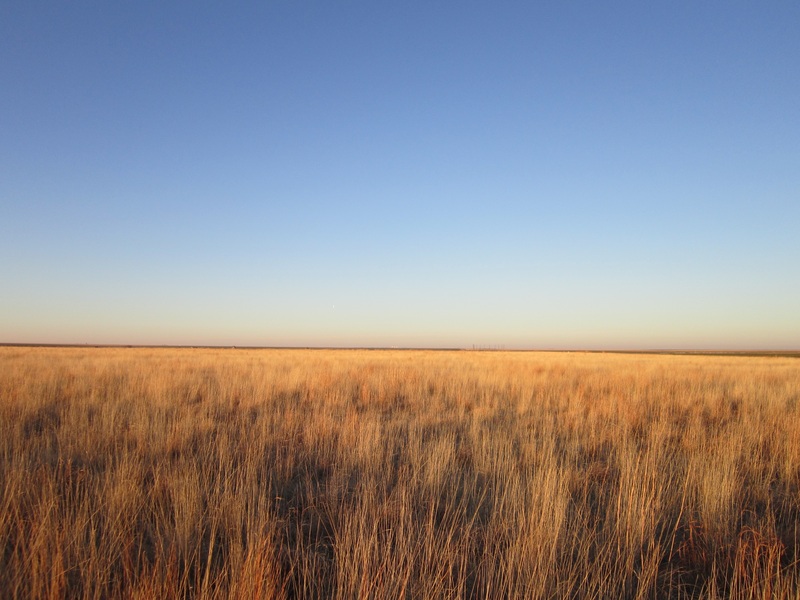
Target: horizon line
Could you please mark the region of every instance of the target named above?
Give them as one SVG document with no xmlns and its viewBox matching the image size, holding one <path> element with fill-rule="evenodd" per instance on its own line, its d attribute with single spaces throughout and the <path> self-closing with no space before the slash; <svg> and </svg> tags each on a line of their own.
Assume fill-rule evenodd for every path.
<svg viewBox="0 0 800 600">
<path fill-rule="evenodd" d="M 0 342 L 0 347 L 56 348 L 163 349 L 218 349 L 241 350 L 345 350 L 402 351 L 520 352 L 597 353 L 632 354 L 697 355 L 787 357 L 800 358 L 800 349 L 719 349 L 711 348 L 699 349 L 677 348 L 586 348 L 577 347 L 559 348 L 546 347 L 508 348 L 501 344 L 495 345 L 449 346 L 380 346 L 358 345 L 351 346 L 315 345 L 249 345 L 227 344 L 138 344 L 116 343 L 48 343 L 16 342 Z"/>
</svg>

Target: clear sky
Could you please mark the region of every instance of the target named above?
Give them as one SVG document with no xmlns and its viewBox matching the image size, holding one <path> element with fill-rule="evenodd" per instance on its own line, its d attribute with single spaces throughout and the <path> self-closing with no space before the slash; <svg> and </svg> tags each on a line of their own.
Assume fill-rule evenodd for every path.
<svg viewBox="0 0 800 600">
<path fill-rule="evenodd" d="M 488 2 L 264 1 L 256 3 L 188 2 L 31 2 L 0 3 L 0 342 L 281 345 L 494 346 L 533 348 L 800 348 L 800 2 Z"/>
</svg>

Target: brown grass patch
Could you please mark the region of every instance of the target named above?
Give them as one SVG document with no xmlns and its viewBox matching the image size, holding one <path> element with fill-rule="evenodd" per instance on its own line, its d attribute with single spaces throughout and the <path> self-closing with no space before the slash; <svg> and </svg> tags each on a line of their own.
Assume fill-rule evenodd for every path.
<svg viewBox="0 0 800 600">
<path fill-rule="evenodd" d="M 0 596 L 4 598 L 731 598 L 797 598 L 800 593 L 800 370 L 796 359 L 779 357 L 618 355 L 478 352 L 168 349 L 0 348 Z"/>
</svg>

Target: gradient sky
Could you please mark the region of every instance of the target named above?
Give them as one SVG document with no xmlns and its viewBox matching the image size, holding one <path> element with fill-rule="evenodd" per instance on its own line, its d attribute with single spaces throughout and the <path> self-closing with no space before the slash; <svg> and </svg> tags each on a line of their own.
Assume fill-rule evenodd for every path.
<svg viewBox="0 0 800 600">
<path fill-rule="evenodd" d="M 321 2 L 280 0 L 254 3 L 188 2 L 7 2 L 0 4 L 0 342 L 163 344 L 435 346 L 534 348 L 800 348 L 800 2 Z"/>
</svg>

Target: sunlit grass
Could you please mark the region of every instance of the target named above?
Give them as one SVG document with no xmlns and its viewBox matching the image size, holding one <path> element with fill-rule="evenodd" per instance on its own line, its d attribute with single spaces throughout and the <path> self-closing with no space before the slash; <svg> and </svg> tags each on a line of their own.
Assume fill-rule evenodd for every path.
<svg viewBox="0 0 800 600">
<path fill-rule="evenodd" d="M 230 598 L 797 598 L 800 593 L 800 360 L 784 357 L 725 357 L 481 352 L 0 348 L 0 596 L 11 598 L 205 597 Z"/>
</svg>

